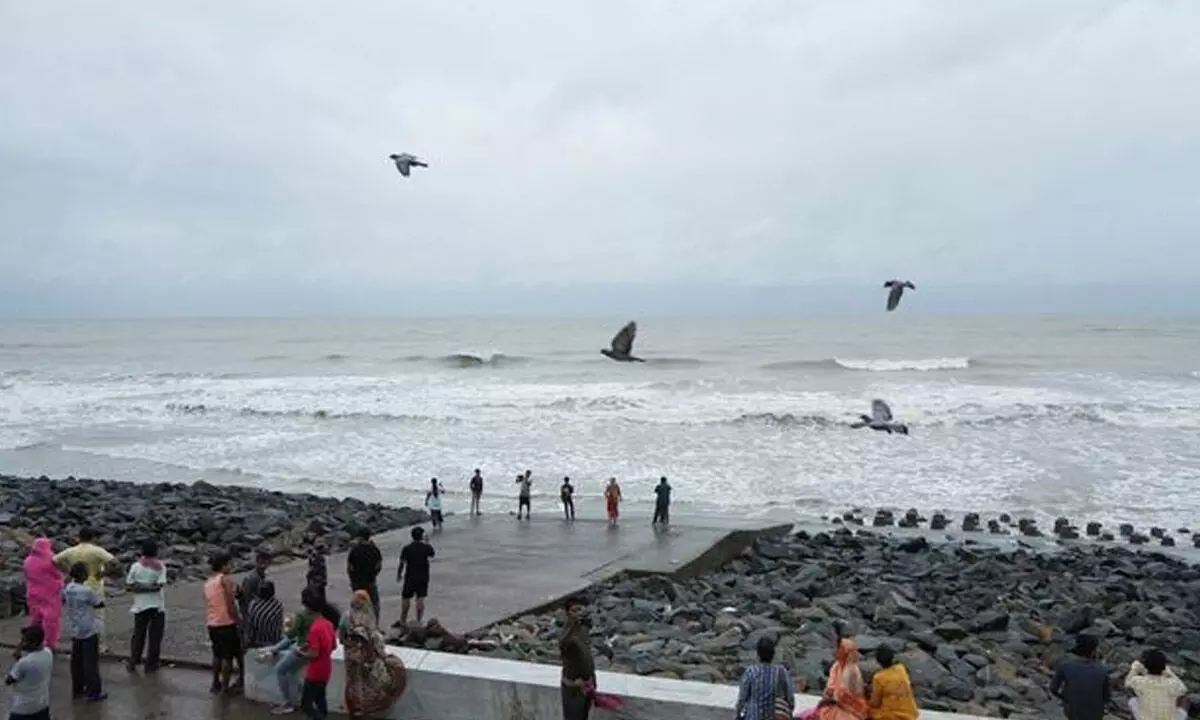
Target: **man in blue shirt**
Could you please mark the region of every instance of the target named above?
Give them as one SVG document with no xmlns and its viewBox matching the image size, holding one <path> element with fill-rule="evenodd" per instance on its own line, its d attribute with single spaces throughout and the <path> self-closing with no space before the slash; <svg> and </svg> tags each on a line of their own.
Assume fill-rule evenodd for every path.
<svg viewBox="0 0 1200 720">
<path fill-rule="evenodd" d="M 1104 709 L 1110 698 L 1111 692 L 1107 668 L 1096 661 L 1098 641 L 1094 635 L 1079 635 L 1074 652 L 1080 659 L 1063 662 L 1055 673 L 1050 686 L 1051 693 L 1062 700 L 1067 720 L 1103 720 Z"/>
</svg>

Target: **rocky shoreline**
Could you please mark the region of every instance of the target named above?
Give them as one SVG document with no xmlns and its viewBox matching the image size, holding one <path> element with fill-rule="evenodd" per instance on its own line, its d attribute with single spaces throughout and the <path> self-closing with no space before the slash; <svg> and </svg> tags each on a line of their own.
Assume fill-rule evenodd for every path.
<svg viewBox="0 0 1200 720">
<path fill-rule="evenodd" d="M 304 556 L 319 539 L 330 554 L 348 548 L 351 529 L 364 525 L 376 534 L 429 520 L 424 510 L 390 507 L 356 500 L 283 493 L 238 486 L 216 486 L 202 481 L 191 484 L 140 484 L 107 480 L 0 477 L 0 617 L 7 617 L 22 610 L 24 597 L 23 561 L 35 536 L 47 535 L 59 551 L 72 544 L 80 528 L 90 526 L 99 534 L 98 542 L 117 557 L 121 567 L 126 568 L 137 558 L 142 540 L 155 539 L 172 580 L 206 577 L 209 559 L 220 550 L 233 553 L 239 571 L 251 567 L 253 553 L 260 548 L 271 550 L 277 563 Z"/>
<path fill-rule="evenodd" d="M 675 582 L 664 577 L 624 578 L 590 589 L 592 633 L 600 669 L 718 683 L 736 683 L 759 638 L 768 633 L 779 636 L 779 659 L 790 667 L 807 693 L 820 694 L 833 653 L 836 622 L 844 622 L 856 635 L 865 657 L 863 668 L 868 677 L 876 668 L 870 653 L 882 644 L 892 646 L 909 669 L 921 707 L 998 717 L 1059 718 L 1062 711 L 1047 689 L 1052 672 L 1072 647 L 1076 633 L 1096 634 L 1115 683 L 1113 717 L 1130 718 L 1120 683 L 1130 664 L 1148 645 L 1160 647 L 1192 691 L 1192 717 L 1200 717 L 1200 568 L 1151 548 L 1133 549 L 1110 544 L 1069 544 L 1050 553 L 969 539 L 932 543 L 924 536 L 900 536 L 862 528 L 842 528 L 763 541 L 719 570 L 697 579 Z M 493 626 L 484 635 L 497 646 L 485 655 L 556 664 L 559 614 L 547 613 Z"/>
<path fill-rule="evenodd" d="M 856 508 L 837 516 L 823 516 L 821 520 L 837 525 L 881 528 L 926 529 L 930 531 L 956 531 L 968 534 L 981 533 L 996 536 L 1016 536 L 1024 538 L 1051 538 L 1064 541 L 1087 539 L 1097 542 L 1124 542 L 1131 545 L 1157 545 L 1163 547 L 1177 547 L 1183 544 L 1200 549 L 1200 533 L 1193 533 L 1189 528 L 1181 527 L 1173 532 L 1164 527 L 1152 526 L 1144 531 L 1129 523 L 1121 523 L 1113 530 L 1096 521 L 1086 521 L 1081 528 L 1069 518 L 1060 516 L 1054 519 L 1052 530 L 1044 531 L 1035 518 L 1015 516 L 1007 512 L 985 519 L 977 512 L 964 513 L 960 519 L 938 511 L 927 517 L 916 509 L 908 509 L 902 516 L 890 509 L 878 509 L 869 518 L 862 508 Z"/>
</svg>

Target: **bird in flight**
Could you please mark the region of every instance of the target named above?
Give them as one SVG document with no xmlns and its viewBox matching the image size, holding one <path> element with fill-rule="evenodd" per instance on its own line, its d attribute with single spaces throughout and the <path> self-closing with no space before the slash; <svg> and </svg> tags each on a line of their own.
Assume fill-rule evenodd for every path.
<svg viewBox="0 0 1200 720">
<path fill-rule="evenodd" d="M 894 421 L 892 412 L 889 405 L 881 399 L 872 399 L 871 415 L 862 414 L 859 421 L 851 424 L 852 427 L 857 429 L 867 427 L 874 430 L 907 435 L 909 431 L 906 424 Z"/>
<path fill-rule="evenodd" d="M 915 290 L 915 285 L 908 281 L 902 281 L 898 279 L 894 279 L 888 281 L 883 284 L 883 288 L 890 288 L 887 300 L 887 310 L 892 311 L 897 308 L 905 289 L 910 289 Z"/>
<path fill-rule="evenodd" d="M 642 358 L 635 357 L 631 353 L 637 330 L 636 322 L 630 321 L 611 339 L 611 348 L 602 349 L 601 353 L 613 360 L 624 362 L 645 362 Z"/>
<path fill-rule="evenodd" d="M 409 177 L 411 172 L 411 167 L 418 167 L 425 168 L 429 165 L 412 154 L 406 153 L 392 154 L 388 156 L 394 163 L 400 174 L 404 177 Z"/>
</svg>

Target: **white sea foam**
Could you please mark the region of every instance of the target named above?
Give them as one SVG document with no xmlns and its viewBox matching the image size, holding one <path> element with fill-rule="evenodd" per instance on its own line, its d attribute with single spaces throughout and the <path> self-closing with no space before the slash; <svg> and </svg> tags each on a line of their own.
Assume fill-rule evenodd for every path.
<svg viewBox="0 0 1200 720">
<path fill-rule="evenodd" d="M 850 370 L 854 370 L 878 372 L 894 372 L 911 371 L 924 372 L 944 370 L 965 370 L 971 367 L 971 360 L 967 357 L 942 357 L 911 359 L 867 359 L 841 358 L 835 357 L 834 362 L 840 367 Z"/>
</svg>

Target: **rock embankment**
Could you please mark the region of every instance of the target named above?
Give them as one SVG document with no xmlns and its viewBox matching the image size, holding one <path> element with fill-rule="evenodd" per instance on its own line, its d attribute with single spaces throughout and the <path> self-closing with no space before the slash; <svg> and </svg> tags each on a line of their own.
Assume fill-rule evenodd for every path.
<svg viewBox="0 0 1200 720">
<path fill-rule="evenodd" d="M 601 669 L 710 682 L 735 683 L 763 634 L 779 636 L 779 655 L 810 693 L 819 694 L 832 659 L 837 621 L 853 629 L 866 658 L 862 666 L 868 675 L 876 669 L 870 653 L 883 644 L 892 646 L 909 670 L 922 707 L 1002 717 L 1061 718 L 1058 702 L 1046 691 L 1052 673 L 1082 632 L 1097 635 L 1117 688 L 1131 661 L 1149 646 L 1161 647 L 1192 690 L 1200 690 L 1200 569 L 1165 554 L 1101 545 L 1077 546 L 1051 552 L 1010 549 L 972 541 L 932 544 L 923 537 L 897 537 L 843 529 L 762 542 L 713 574 L 683 583 L 657 577 L 618 580 L 591 590 L 593 633 Z M 559 617 L 551 612 L 492 627 L 485 635 L 498 645 L 489 655 L 556 663 Z M 1111 714 L 1129 718 L 1120 690 Z M 1200 717 L 1200 696 L 1192 697 L 1193 717 Z"/>
<path fill-rule="evenodd" d="M 85 525 L 98 532 L 98 543 L 117 556 L 121 567 L 127 567 L 137 558 L 141 541 L 155 539 L 173 580 L 205 577 L 210 557 L 222 551 L 232 552 L 239 568 L 248 567 L 257 548 L 269 549 L 279 562 L 305 555 L 318 540 L 332 553 L 347 548 L 353 528 L 365 525 L 375 534 L 427 521 L 425 511 L 303 494 L 289 494 L 239 486 L 216 486 L 202 481 L 191 484 L 140 484 L 103 480 L 0 477 L 0 618 L 19 612 L 24 596 L 22 564 L 33 539 L 42 534 L 54 540 L 56 550 L 66 549 Z"/>
</svg>

